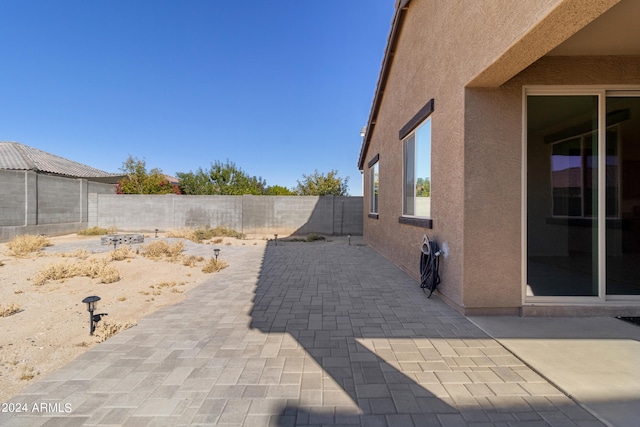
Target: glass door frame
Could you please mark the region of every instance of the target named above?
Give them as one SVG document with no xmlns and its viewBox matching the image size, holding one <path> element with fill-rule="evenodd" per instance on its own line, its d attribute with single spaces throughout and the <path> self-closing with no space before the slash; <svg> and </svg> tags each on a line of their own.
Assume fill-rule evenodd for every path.
<svg viewBox="0 0 640 427">
<path fill-rule="evenodd" d="M 640 97 L 640 86 L 612 86 L 522 86 L 522 164 L 521 187 L 522 200 L 521 221 L 521 238 L 522 246 L 521 273 L 522 283 L 521 292 L 523 305 L 542 304 L 552 305 L 557 304 L 567 305 L 588 304 L 603 304 L 607 302 L 640 302 L 640 295 L 606 295 L 606 263 L 607 259 L 606 246 L 606 137 L 607 128 L 606 124 L 607 96 L 617 96 Z M 598 102 L 598 208 L 597 218 L 598 224 L 597 234 L 598 242 L 597 246 L 598 254 L 598 296 L 527 296 L 528 240 L 527 232 L 528 227 L 527 176 L 528 168 L 527 147 L 527 100 L 529 96 L 598 96 Z"/>
</svg>

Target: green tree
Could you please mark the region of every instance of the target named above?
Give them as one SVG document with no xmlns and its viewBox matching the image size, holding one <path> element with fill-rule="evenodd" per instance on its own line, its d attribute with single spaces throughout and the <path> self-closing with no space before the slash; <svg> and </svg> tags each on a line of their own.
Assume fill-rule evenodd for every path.
<svg viewBox="0 0 640 427">
<path fill-rule="evenodd" d="M 154 168 L 147 172 L 145 159 L 144 161 L 130 155 L 120 169 L 126 176 L 118 182 L 116 190 L 118 194 L 168 194 L 175 193 L 180 194 L 179 190 L 166 179 L 160 168 Z"/>
<path fill-rule="evenodd" d="M 295 193 L 289 189 L 285 187 L 277 185 L 273 185 L 275 186 L 271 186 L 267 187 L 264 194 L 266 195 L 279 196 L 286 196 L 295 195 Z"/>
<path fill-rule="evenodd" d="M 180 173 L 177 174 L 180 181 L 180 186 L 183 194 L 196 195 L 241 195 L 245 194 L 262 195 L 265 191 L 266 183 L 262 178 L 249 175 L 234 163 L 227 160 L 225 163 L 217 161 L 212 164 L 210 170 L 204 170 L 200 167 L 196 172 Z"/>
<path fill-rule="evenodd" d="M 430 178 L 428 177 L 426 178 L 418 178 L 416 181 L 416 196 L 419 197 L 430 197 Z"/>
<path fill-rule="evenodd" d="M 183 194 L 190 195 L 211 195 L 220 194 L 218 190 L 211 181 L 208 173 L 201 168 L 200 168 L 195 172 L 182 173 L 178 172 L 177 174 L 180 184 L 180 188 Z"/>
<path fill-rule="evenodd" d="M 294 191 L 299 195 L 310 195 L 323 196 L 327 195 L 342 196 L 348 196 L 348 184 L 349 176 L 343 179 L 339 177 L 337 170 L 332 170 L 326 174 L 326 175 L 315 170 L 313 174 L 309 175 L 303 174 L 303 181 L 297 181 L 297 186 Z"/>
</svg>

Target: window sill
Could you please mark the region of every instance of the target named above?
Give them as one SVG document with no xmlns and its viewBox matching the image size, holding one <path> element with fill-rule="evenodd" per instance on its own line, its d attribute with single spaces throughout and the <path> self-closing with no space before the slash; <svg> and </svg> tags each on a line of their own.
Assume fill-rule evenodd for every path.
<svg viewBox="0 0 640 427">
<path fill-rule="evenodd" d="M 397 219 L 400 224 L 404 224 L 423 228 L 432 229 L 433 227 L 433 220 L 431 219 L 401 216 Z"/>
<path fill-rule="evenodd" d="M 377 219 L 379 218 L 379 214 L 375 213 L 369 213 L 368 216 L 368 218 Z"/>
</svg>

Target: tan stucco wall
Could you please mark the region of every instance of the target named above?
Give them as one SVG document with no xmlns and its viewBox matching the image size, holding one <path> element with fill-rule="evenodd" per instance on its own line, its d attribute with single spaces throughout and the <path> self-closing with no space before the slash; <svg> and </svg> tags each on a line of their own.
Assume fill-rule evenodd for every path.
<svg viewBox="0 0 640 427">
<path fill-rule="evenodd" d="M 522 154 L 523 86 L 546 85 L 605 85 L 612 88 L 616 85 L 640 85 L 640 57 L 544 57 L 500 88 L 494 89 L 468 89 L 466 98 L 465 149 L 465 190 L 464 306 L 478 309 L 492 307 L 516 307 L 521 305 L 521 270 L 522 264 L 521 233 L 522 193 L 521 188 Z"/>
<path fill-rule="evenodd" d="M 365 199 L 364 235 L 367 242 L 418 280 L 419 247 L 425 232 L 449 249 L 441 263 L 442 282 L 440 289 L 444 299 L 459 310 L 469 312 L 517 312 L 521 304 L 521 178 L 522 84 L 583 84 L 587 82 L 620 83 L 624 76 L 640 76 L 632 59 L 621 64 L 619 59 L 604 67 L 611 72 L 601 73 L 602 60 L 578 58 L 543 58 L 499 88 L 464 88 L 477 76 L 499 58 L 563 2 L 559 0 L 470 2 L 465 0 L 433 1 L 415 0 L 410 3 L 368 149 L 364 157 Z M 397 223 L 402 211 L 402 147 L 397 132 L 432 97 L 436 101 L 432 120 L 432 230 Z M 369 175 L 366 163 L 376 155 L 380 155 L 379 219 L 368 218 L 369 198 Z"/>
</svg>

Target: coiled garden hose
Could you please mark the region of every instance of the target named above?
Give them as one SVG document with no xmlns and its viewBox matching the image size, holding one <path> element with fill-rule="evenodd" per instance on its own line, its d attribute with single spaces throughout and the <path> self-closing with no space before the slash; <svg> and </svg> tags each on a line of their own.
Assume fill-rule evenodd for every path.
<svg viewBox="0 0 640 427">
<path fill-rule="evenodd" d="M 427 297 L 430 298 L 440 281 L 439 270 L 439 257 L 441 253 L 437 244 L 435 241 L 431 242 L 425 234 L 421 248 L 420 265 L 421 283 L 421 287 L 425 293 L 428 291 Z"/>
</svg>

